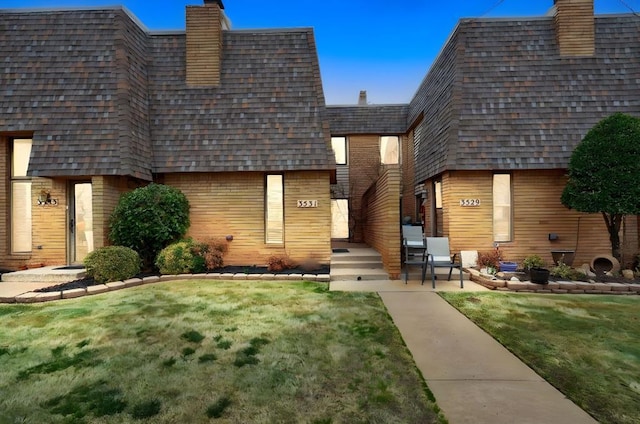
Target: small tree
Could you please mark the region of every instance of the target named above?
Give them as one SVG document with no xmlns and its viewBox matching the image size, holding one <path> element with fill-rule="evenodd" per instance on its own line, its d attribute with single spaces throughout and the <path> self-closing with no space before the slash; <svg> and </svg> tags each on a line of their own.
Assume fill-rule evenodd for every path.
<svg viewBox="0 0 640 424">
<path fill-rule="evenodd" d="M 582 212 L 593 213 L 601 213 L 607 226 L 613 256 L 620 259 L 620 241 L 619 234 L 624 214 L 640 215 L 640 119 L 619 112 L 602 120 L 588 132 L 580 144 L 576 147 L 571 156 L 568 171 L 569 179 L 560 199 L 565 206 Z"/>
<path fill-rule="evenodd" d="M 169 244 L 183 237 L 190 225 L 189 214 L 189 204 L 185 195 L 178 189 L 164 185 L 154 183 L 123 194 L 110 218 L 110 229 L 109 238 L 113 244 L 129 247 L 139 253 L 145 269 L 151 268 L 158 253 Z"/>
</svg>

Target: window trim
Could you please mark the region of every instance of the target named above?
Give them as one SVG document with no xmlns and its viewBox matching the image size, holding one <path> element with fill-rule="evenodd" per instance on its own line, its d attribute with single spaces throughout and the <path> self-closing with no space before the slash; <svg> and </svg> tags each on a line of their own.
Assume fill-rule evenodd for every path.
<svg viewBox="0 0 640 424">
<path fill-rule="evenodd" d="M 401 144 L 400 146 L 401 141 L 400 136 L 396 135 L 385 135 L 379 137 L 379 147 L 380 163 L 383 165 L 397 165 L 401 164 Z M 391 138 L 395 138 L 396 144 L 396 158 L 395 162 L 385 162 L 383 152 L 383 139 L 388 140 L 393 139 Z"/>
<path fill-rule="evenodd" d="M 503 172 L 494 173 L 492 177 L 492 237 L 495 242 L 509 242 L 513 241 L 513 185 L 511 173 Z M 496 176 L 508 176 L 508 199 L 507 203 L 498 203 L 496 200 Z M 506 234 L 506 238 L 500 237 L 501 235 L 496 232 L 496 222 L 497 209 L 498 207 L 503 208 L 508 208 L 508 223 L 507 221 L 508 230 Z"/>
<path fill-rule="evenodd" d="M 348 138 L 345 136 L 332 136 L 331 139 L 331 146 L 334 153 L 334 157 L 335 159 L 336 165 L 348 165 L 349 160 L 348 147 Z M 344 161 L 340 161 L 338 160 L 338 156 L 336 151 L 334 148 L 334 140 L 338 141 L 339 140 L 343 141 L 344 155 Z"/>
<path fill-rule="evenodd" d="M 441 209 L 443 208 L 442 189 L 442 180 L 438 180 L 434 181 L 433 185 L 434 201 L 434 205 L 436 209 Z"/>
<path fill-rule="evenodd" d="M 284 244 L 285 221 L 284 200 L 285 196 L 284 179 L 284 174 L 265 174 L 264 215 L 264 236 L 265 244 L 272 245 L 280 245 Z M 280 193 L 280 199 L 270 199 L 270 177 L 279 177 Z M 279 210 L 271 212 L 270 204 L 279 200 Z M 270 225 L 272 222 L 279 227 L 274 230 L 270 230 Z M 279 237 L 271 238 L 271 232 L 279 233 Z"/>
<path fill-rule="evenodd" d="M 9 188 L 10 192 L 9 221 L 10 231 L 9 242 L 11 254 L 28 254 L 32 252 L 33 239 L 32 200 L 32 178 L 27 174 L 33 143 L 32 137 L 11 137 L 9 141 L 10 150 L 9 155 Z M 16 165 L 15 146 L 17 141 L 29 141 L 26 163 L 19 163 L 20 168 L 24 170 L 24 174 L 15 172 Z M 15 186 L 26 185 L 26 199 L 24 199 L 24 211 L 16 212 Z M 26 238 L 25 247 L 29 245 L 28 249 L 20 249 L 16 248 L 17 242 L 17 236 L 16 225 L 28 229 L 24 235 Z M 18 223 L 15 217 L 22 220 Z"/>
</svg>

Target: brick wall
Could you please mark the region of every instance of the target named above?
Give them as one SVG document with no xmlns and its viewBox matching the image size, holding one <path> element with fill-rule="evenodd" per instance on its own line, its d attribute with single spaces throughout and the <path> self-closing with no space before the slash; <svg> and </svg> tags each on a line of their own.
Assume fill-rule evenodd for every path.
<svg viewBox="0 0 640 424">
<path fill-rule="evenodd" d="M 228 244 L 229 250 L 225 257 L 225 263 L 231 265 L 264 265 L 270 255 L 287 255 L 299 262 L 309 259 L 328 264 L 331 256 L 330 233 L 331 212 L 330 207 L 329 172 L 284 172 L 285 243 L 276 245 L 266 244 L 264 228 L 265 214 L 264 204 L 265 174 L 256 172 L 208 174 L 168 174 L 164 176 L 164 183 L 177 188 L 184 192 L 190 203 L 191 226 L 187 235 L 199 240 L 210 238 L 224 238 L 229 235 L 234 237 Z M 297 208 L 297 200 L 318 200 L 318 208 Z"/>
<path fill-rule="evenodd" d="M 364 195 L 363 204 L 365 209 L 366 223 L 365 242 L 381 254 L 384 266 L 391 279 L 399 278 L 401 270 L 401 240 L 400 227 L 401 223 L 399 199 L 401 183 L 401 173 L 399 167 L 388 167 L 369 191 Z"/>
<path fill-rule="evenodd" d="M 564 186 L 565 172 L 561 170 L 539 171 L 517 171 L 512 173 L 512 183 L 513 237 L 511 242 L 501 242 L 499 248 L 505 260 L 520 262 L 528 255 L 537 254 L 551 265 L 551 250 L 575 250 L 579 222 L 579 238 L 574 266 L 589 263 L 596 254 L 610 254 L 610 246 L 608 234 L 602 216 L 598 214 L 586 214 L 568 209 L 561 204 L 559 199 Z M 444 236 L 449 236 L 452 251 L 469 250 L 487 251 L 493 249 L 493 234 L 492 171 L 457 171 L 443 174 L 443 196 Z M 625 222 L 625 249 L 623 263 L 630 261 L 637 248 L 637 220 L 627 218 Z M 466 198 L 478 198 L 482 201 L 480 207 L 460 207 L 459 201 Z M 559 238 L 555 241 L 548 240 L 548 233 L 557 233 Z"/>
<path fill-rule="evenodd" d="M 350 201 L 349 208 L 352 242 L 364 242 L 364 229 L 362 223 L 362 197 L 364 193 L 379 178 L 381 166 L 380 164 L 379 141 L 379 135 L 353 135 L 348 138 L 349 152 L 348 165 L 349 163 L 349 183 Z"/>
<path fill-rule="evenodd" d="M 186 11 L 186 41 L 187 55 L 186 72 L 187 86 L 218 86 L 220 82 L 222 47 L 222 12 L 218 3 L 211 3 L 203 6 L 187 6 Z"/>
</svg>

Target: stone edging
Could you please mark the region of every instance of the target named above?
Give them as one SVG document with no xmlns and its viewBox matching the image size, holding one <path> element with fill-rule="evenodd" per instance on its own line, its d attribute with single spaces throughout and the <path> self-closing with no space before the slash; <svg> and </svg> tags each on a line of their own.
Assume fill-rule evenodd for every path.
<svg viewBox="0 0 640 424">
<path fill-rule="evenodd" d="M 305 281 L 330 282 L 330 274 L 260 274 L 230 273 L 209 273 L 207 274 L 188 274 L 172 275 L 152 276 L 141 278 L 134 278 L 126 280 L 73 289 L 50 292 L 28 292 L 12 297 L 0 297 L 0 303 L 34 303 L 74 298 L 108 292 L 131 287 L 160 282 L 182 280 L 194 280 L 198 279 L 211 280 L 240 280 L 289 281 Z"/>
<path fill-rule="evenodd" d="M 478 270 L 472 269 L 465 270 L 470 273 L 470 280 L 479 284 L 492 290 L 512 292 L 539 293 L 578 294 L 606 294 L 629 295 L 640 295 L 640 284 L 631 283 L 627 284 L 612 282 L 614 283 L 572 281 L 562 281 L 550 282 L 547 284 L 539 284 L 528 281 L 512 281 L 500 279 L 481 273 Z"/>
</svg>

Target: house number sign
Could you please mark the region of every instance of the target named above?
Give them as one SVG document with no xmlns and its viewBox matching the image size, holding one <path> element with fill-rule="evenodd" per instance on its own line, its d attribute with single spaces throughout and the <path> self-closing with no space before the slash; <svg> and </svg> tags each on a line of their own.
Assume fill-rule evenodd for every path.
<svg viewBox="0 0 640 424">
<path fill-rule="evenodd" d="M 480 199 L 460 199 L 460 206 L 465 207 L 475 207 L 480 206 L 481 202 Z"/>
<path fill-rule="evenodd" d="M 297 200 L 297 207 L 300 208 L 317 208 L 318 206 L 318 201 L 316 200 Z"/>
</svg>

